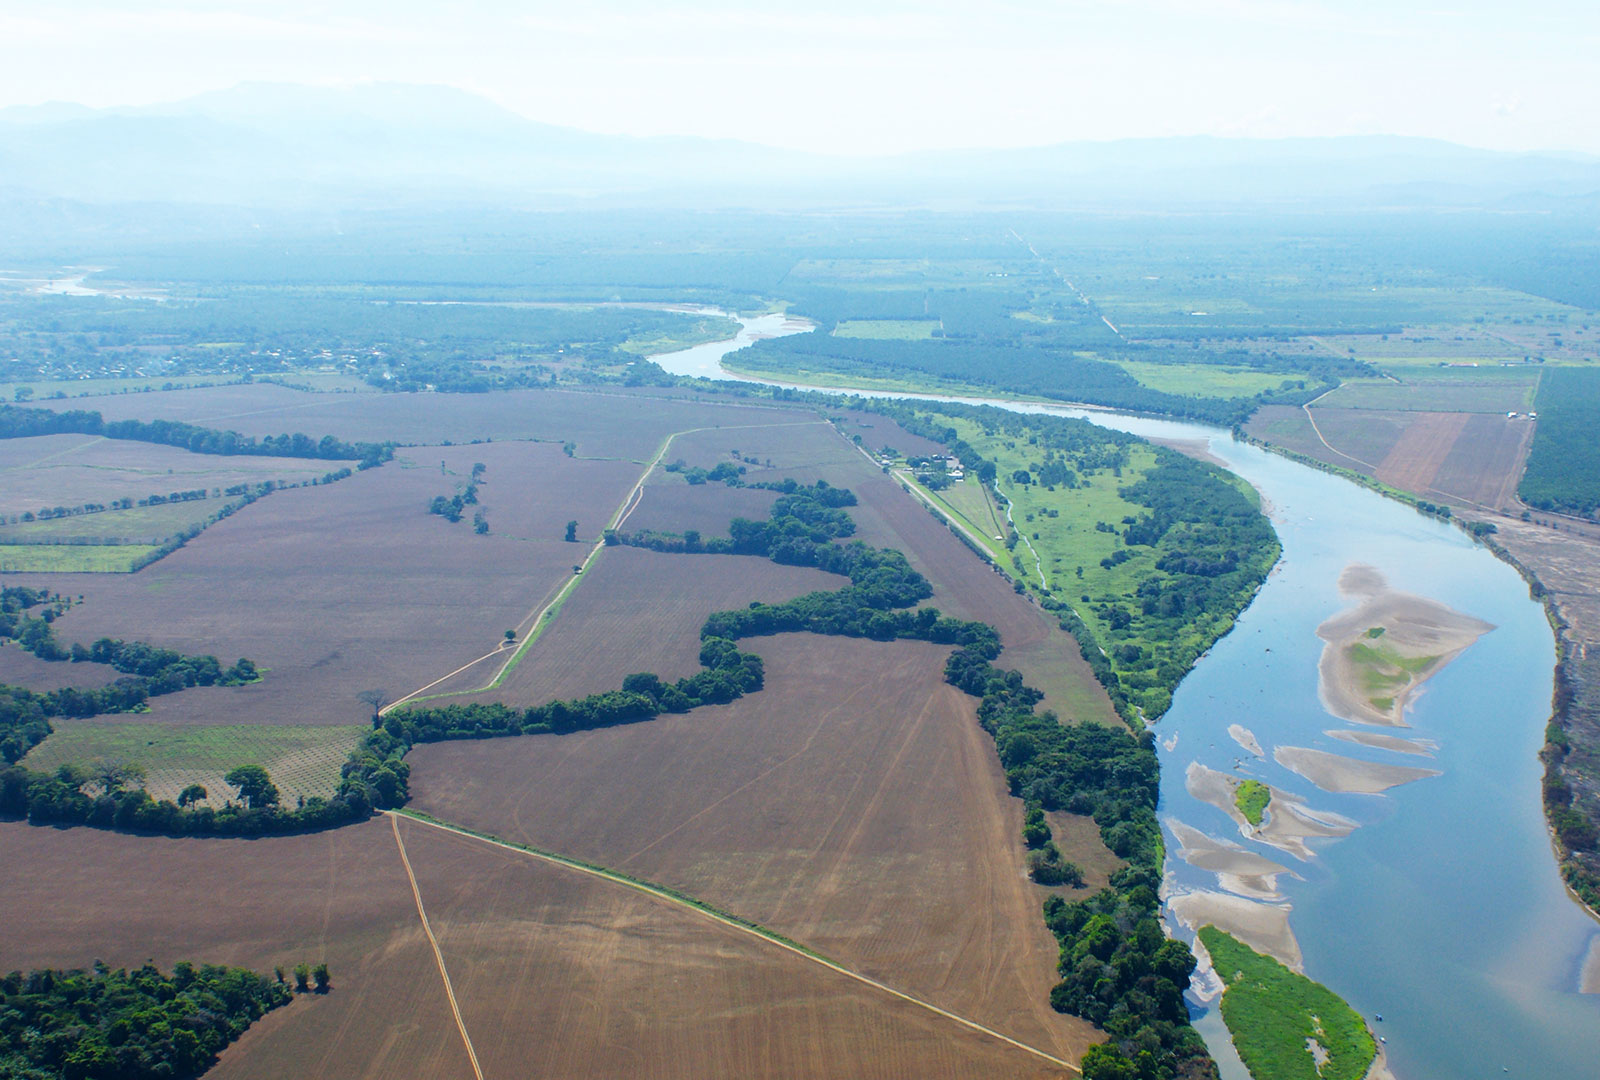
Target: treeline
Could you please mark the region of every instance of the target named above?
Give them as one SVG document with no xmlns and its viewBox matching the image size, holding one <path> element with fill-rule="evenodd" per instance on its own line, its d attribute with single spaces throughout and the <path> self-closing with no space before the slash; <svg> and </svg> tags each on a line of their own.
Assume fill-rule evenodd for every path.
<svg viewBox="0 0 1600 1080">
<path fill-rule="evenodd" d="M 373 467 L 393 458 L 393 444 L 344 442 L 329 434 L 318 440 L 301 433 L 253 438 L 231 431 L 219 431 L 176 421 L 105 421 L 99 412 L 78 410 L 60 412 L 0 404 L 0 439 L 72 433 L 171 446 L 202 454 L 268 456 L 338 460 L 359 460 L 362 469 Z"/>
<path fill-rule="evenodd" d="M 1539 509 L 1588 516 L 1600 508 L 1600 438 L 1596 437 L 1595 420 L 1600 414 L 1600 369 L 1553 368 L 1542 373 L 1535 403 L 1539 419 L 1518 493 L 1523 502 Z"/>
<path fill-rule="evenodd" d="M 108 665 L 125 676 L 107 686 L 91 689 L 63 688 L 45 693 L 0 683 L 0 756 L 9 764 L 17 761 L 50 734 L 52 717 L 83 717 L 140 710 L 149 698 L 196 686 L 239 685 L 260 678 L 254 663 L 244 658 L 225 668 L 214 655 L 192 656 L 146 644 L 103 638 L 86 647 L 78 643 L 65 649 L 54 636 L 52 624 L 67 602 L 26 586 L 0 589 L 0 642 L 11 641 L 44 661 L 96 662 Z M 48 604 L 38 617 L 29 613 L 33 608 Z"/>
<path fill-rule="evenodd" d="M 1244 421 L 1259 403 L 1253 398 L 1228 399 L 1187 397 L 1149 389 L 1118 365 L 1065 351 L 992 343 L 926 342 L 836 337 L 818 332 L 757 341 L 740 354 L 739 364 L 788 374 L 802 369 L 889 379 L 931 378 L 947 383 L 1041 397 L 1051 400 L 1093 404 L 1134 411 L 1189 417 L 1228 427 Z"/>
<path fill-rule="evenodd" d="M 266 1013 L 289 1002 L 293 996 L 285 984 L 246 969 L 179 962 L 169 977 L 150 964 L 130 972 L 96 963 L 94 970 L 54 970 L 14 971 L 0 979 L 0 1074 L 18 1080 L 187 1080 L 205 1072 L 223 1050 Z"/>
<path fill-rule="evenodd" d="M 1093 1048 L 1084 1060 L 1085 1080 L 1163 1080 L 1217 1076 L 1202 1039 L 1190 1025 L 1183 995 L 1196 962 L 1186 943 L 1165 937 L 1158 916 L 1162 845 L 1155 812 L 1159 793 L 1158 764 L 1152 735 L 1111 729 L 1092 722 L 1065 726 L 1052 712 L 1035 710 L 1043 695 L 1024 683 L 1019 673 L 994 667 L 999 645 L 980 643 L 953 652 L 946 664 L 946 680 L 979 699 L 978 720 L 994 739 L 1012 793 L 1042 811 L 1062 810 L 1093 817 L 1106 846 L 1129 863 L 1112 877 L 1108 888 L 1075 903 L 1055 894 L 1045 902 L 1046 921 L 1060 943 L 1060 981 L 1050 993 L 1053 1007 L 1091 1020 L 1112 1036 L 1109 1044 Z"/>
</svg>

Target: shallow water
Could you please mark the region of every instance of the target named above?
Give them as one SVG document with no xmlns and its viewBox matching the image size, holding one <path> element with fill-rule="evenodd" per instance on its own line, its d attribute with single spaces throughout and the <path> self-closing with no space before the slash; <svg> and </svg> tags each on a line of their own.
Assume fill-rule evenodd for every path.
<svg viewBox="0 0 1600 1080">
<path fill-rule="evenodd" d="M 1582 962 L 1600 929 L 1567 895 L 1556 871 L 1540 804 L 1540 748 L 1550 707 L 1554 645 L 1550 627 L 1517 573 L 1459 531 L 1339 478 L 1241 443 L 1217 428 L 1103 412 L 989 401 L 1019 411 L 1072 415 L 1145 436 L 1204 440 L 1213 455 L 1260 490 L 1283 545 L 1283 557 L 1254 602 L 1180 686 L 1158 732 L 1162 765 L 1162 814 L 1284 864 L 1297 875 L 1278 878 L 1309 975 L 1343 995 L 1385 1039 L 1390 1065 L 1399 1080 L 1468 1080 L 1479 1077 L 1600 1078 L 1600 997 L 1576 993 Z M 1372 565 L 1398 590 L 1429 597 L 1496 626 L 1426 683 L 1406 714 L 1411 729 L 1392 732 L 1439 743 L 1432 759 L 1390 752 L 1328 738 L 1325 730 L 1351 727 L 1325 710 L 1318 693 L 1319 623 L 1356 602 L 1337 590 L 1340 574 L 1352 563 Z M 1235 776 L 1253 776 L 1362 825 L 1344 839 L 1312 841 L 1316 856 L 1307 862 L 1245 837 L 1222 811 L 1189 796 L 1185 770 L 1194 761 Z M 1277 745 L 1307 746 L 1365 760 L 1433 767 L 1443 772 L 1378 795 L 1329 794 L 1271 760 Z M 707 374 L 736 341 L 654 358 L 671 372 Z M 1217 876 L 1181 862 L 1169 828 L 1168 890 L 1218 889 Z M 1226 1037 L 1212 1006 L 1196 1001 L 1197 1026 L 1214 1046 Z M 1228 735 L 1233 722 L 1254 731 L 1267 756 L 1256 760 Z M 1225 1077 L 1244 1075 L 1231 1047 L 1216 1046 Z M 695 371 L 676 360 L 694 353 Z"/>
</svg>

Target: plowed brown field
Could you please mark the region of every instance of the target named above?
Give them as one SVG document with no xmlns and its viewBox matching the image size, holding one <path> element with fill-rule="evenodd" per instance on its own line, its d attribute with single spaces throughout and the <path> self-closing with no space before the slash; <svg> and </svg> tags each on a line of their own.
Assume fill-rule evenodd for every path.
<svg viewBox="0 0 1600 1080">
<path fill-rule="evenodd" d="M 763 559 L 738 556 L 664 554 L 635 547 L 608 547 L 586 573 L 586 579 L 565 603 L 557 621 L 535 642 L 497 688 L 453 701 L 496 701 L 525 706 L 617 689 L 630 672 L 651 672 L 669 681 L 699 672 L 700 628 L 711 612 L 744 606 L 752 600 L 781 601 L 812 591 L 839 589 L 847 580 L 812 569 L 777 565 Z M 480 687 L 496 668 L 491 660 L 430 692 L 449 692 Z"/>
<path fill-rule="evenodd" d="M 625 496 L 640 468 L 629 463 L 569 460 L 550 448 L 524 443 L 431 449 L 410 469 L 398 462 L 327 486 L 276 493 L 206 531 L 182 549 L 135 575 L 94 581 L 28 574 L 26 582 L 88 597 L 55 624 L 61 640 L 90 642 L 102 636 L 141 640 L 191 653 L 213 653 L 228 661 L 246 655 L 268 670 L 263 681 L 246 687 L 199 689 L 154 699 L 149 719 L 174 722 L 353 723 L 370 714 L 355 695 L 373 687 L 405 692 L 482 654 L 570 577 L 574 554 L 587 549 L 560 541 L 566 519 L 605 521 Z M 548 535 L 533 543 L 496 532 L 475 536 L 469 519 L 453 525 L 427 512 L 428 502 L 485 459 L 492 462 L 482 494 L 493 529 L 505 522 L 531 529 L 537 516 Z"/>
<path fill-rule="evenodd" d="M 402 821 L 399 827 L 469 1035 L 487 1077 L 918 1077 L 1062 1076 L 1033 1055 L 668 902 L 470 840 Z M 116 967 L 202 958 L 264 969 L 326 959 L 334 975 L 331 994 L 304 997 L 264 1018 L 227 1051 L 209 1076 L 232 1080 L 276 1077 L 471 1080 L 472 1070 L 387 819 L 325 835 L 260 841 L 183 841 L 0 824 L 0 861 L 34 871 L 0 879 L 0 901 L 8 915 L 7 966 L 83 966 L 96 957 Z"/>
<path fill-rule="evenodd" d="M 414 806 L 447 820 L 667 883 L 778 930 L 838 961 L 1031 1044 L 1074 1057 L 1095 1035 L 1089 1025 L 1049 1010 L 1057 949 L 1038 912 L 1046 892 L 1026 879 L 1020 838 L 1021 803 L 1008 795 L 990 738 L 976 725 L 973 701 L 940 678 L 947 649 L 915 642 L 881 643 L 799 634 L 746 640 L 767 662 L 767 688 L 738 702 L 638 724 L 571 735 L 429 745 L 412 752 Z"/>
</svg>

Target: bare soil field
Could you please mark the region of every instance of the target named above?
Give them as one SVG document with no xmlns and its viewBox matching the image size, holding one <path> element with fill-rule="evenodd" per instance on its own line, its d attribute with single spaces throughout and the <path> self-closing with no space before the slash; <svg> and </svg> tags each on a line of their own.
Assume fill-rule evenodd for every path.
<svg viewBox="0 0 1600 1080">
<path fill-rule="evenodd" d="M 1485 506 L 1507 511 L 1519 508 L 1516 489 L 1532 440 L 1535 424 L 1524 419 L 1511 420 L 1497 414 L 1480 414 L 1471 416 L 1432 479 L 1432 486 L 1437 491 Z"/>
<path fill-rule="evenodd" d="M 711 468 L 725 461 L 746 465 L 746 481 L 770 481 L 792 476 L 802 482 L 811 482 L 830 468 L 846 463 L 857 451 L 838 437 L 832 426 L 812 416 L 808 422 L 729 430 L 705 430 L 683 435 L 674 440 L 666 460 L 683 459 L 688 465 Z M 748 464 L 742 458 L 754 458 L 760 465 Z"/>
<path fill-rule="evenodd" d="M 244 687 L 196 689 L 152 700 L 150 720 L 194 723 L 350 724 L 364 721 L 369 711 L 354 695 L 379 687 L 397 696 L 486 652 L 570 577 L 575 546 L 561 543 L 559 533 L 569 516 L 599 520 L 621 503 L 631 482 L 617 463 L 575 462 L 557 455 L 560 463 L 532 479 L 514 480 L 504 470 L 485 487 L 539 500 L 542 491 L 563 491 L 560 508 L 550 507 L 554 540 L 532 544 L 494 533 L 478 537 L 467 520 L 453 525 L 426 510 L 442 483 L 438 468 L 386 466 L 332 485 L 278 493 L 219 523 L 175 553 L 135 575 L 89 583 L 47 575 L 27 576 L 22 582 L 87 596 L 57 622 L 57 636 L 66 642 L 113 636 L 231 660 L 246 655 L 267 671 L 264 680 Z M 486 446 L 432 450 L 463 474 Z M 586 491 L 574 480 L 551 480 L 568 467 L 590 484 Z M 536 452 L 529 444 L 517 444 L 512 453 Z"/>
<path fill-rule="evenodd" d="M 0 440 L 0 514 L 13 516 L 59 506 L 71 508 L 90 503 L 107 504 L 119 498 L 139 499 L 197 489 L 213 489 L 271 480 L 292 483 L 315 478 L 353 463 L 347 462 L 271 457 L 202 455 L 173 447 L 92 436 L 71 434 Z M 212 502 L 212 511 L 222 502 L 220 498 Z"/>
<path fill-rule="evenodd" d="M 77 663 L 43 661 L 11 642 L 0 645 L 0 683 L 25 686 L 44 691 L 65 687 L 82 689 L 105 686 L 123 676 L 109 665 L 86 662 Z"/>
<path fill-rule="evenodd" d="M 811 414 L 709 400 L 684 400 L 655 395 L 559 390 L 508 391 L 494 394 L 318 394 L 271 385 L 255 384 L 38 402 L 44 408 L 97 410 L 107 419 L 173 419 L 259 437 L 297 431 L 319 438 L 327 433 L 351 441 L 396 441 L 415 445 L 484 440 L 534 439 L 576 442 L 576 454 L 648 461 L 667 434 L 685 429 L 812 419 Z"/>
<path fill-rule="evenodd" d="M 1319 405 L 1312 409 L 1318 429 L 1329 445 L 1324 445 L 1299 408 L 1272 405 L 1259 410 L 1246 428 L 1252 436 L 1334 465 L 1362 473 L 1425 498 L 1494 508 L 1509 512 L 1517 510 L 1516 484 L 1525 461 L 1535 425 L 1524 417 L 1508 418 L 1502 413 L 1437 412 L 1328 408 Z"/>
<path fill-rule="evenodd" d="M 978 1077 L 1061 1075 L 1032 1055 L 680 907 L 480 843 L 401 821 L 399 829 L 475 1050 L 487 1077 L 751 1076 Z M 159 964 L 163 969 L 182 959 L 247 965 L 258 970 L 326 960 L 335 988 L 325 996 L 306 995 L 263 1019 L 227 1050 L 209 1076 L 232 1080 L 295 1076 L 472 1080 L 472 1070 L 387 819 L 326 834 L 261 841 L 199 841 L 131 837 L 84 829 L 61 831 L 0 823 L 0 860 L 35 871 L 0 879 L 0 901 L 10 913 L 6 960 L 11 967 Z"/>
<path fill-rule="evenodd" d="M 1401 382 L 1386 380 L 1363 380 L 1346 383 L 1322 399 L 1326 407 L 1388 411 L 1495 413 L 1528 409 L 1538 380 L 1537 372 L 1524 373 L 1520 371 L 1502 375 L 1499 369 L 1488 369 L 1489 373 L 1477 377 L 1453 372 L 1450 379 L 1424 379 Z"/>
<path fill-rule="evenodd" d="M 324 998 L 302 999 L 266 1018 L 226 1053 L 211 1077 L 438 1077 L 447 1080 L 473 1080 L 386 820 L 327 833 L 260 841 L 144 838 L 87 829 L 57 830 L 0 822 L 0 864 L 30 872 L 0 874 L 0 901 L 7 912 L 6 968 L 83 967 L 98 958 L 117 968 L 152 961 L 166 969 L 181 959 L 236 964 L 266 971 L 303 962 L 329 962 L 335 990 Z"/>
<path fill-rule="evenodd" d="M 412 752 L 414 807 L 447 820 L 666 883 L 787 934 L 833 959 L 1041 1048 L 1075 1057 L 1095 1036 L 1088 1024 L 1054 1013 L 1047 1003 L 1058 949 L 1038 913 L 1046 891 L 1027 880 L 1020 837 L 1022 804 L 1009 796 L 990 738 L 976 725 L 973 700 L 942 681 L 946 649 L 916 642 L 881 643 L 801 634 L 746 640 L 766 660 L 766 688 L 735 703 L 637 724 L 570 735 L 427 745 Z"/>
<path fill-rule="evenodd" d="M 673 533 L 697 530 L 705 537 L 727 536 L 729 522 L 736 517 L 758 520 L 767 518 L 778 493 L 761 489 L 729 488 L 723 484 L 690 485 L 673 475 L 658 471 L 652 476 L 637 507 L 628 515 L 624 528 L 631 533 L 649 530 Z"/>
<path fill-rule="evenodd" d="M 1434 476 L 1452 449 L 1468 418 L 1464 413 L 1415 413 L 1415 419 L 1406 425 L 1398 441 L 1377 465 L 1376 476 L 1380 481 L 1405 490 L 1423 492 L 1431 487 Z M 1338 440 L 1324 432 L 1334 446 L 1343 448 Z"/>
<path fill-rule="evenodd" d="M 498 701 L 522 707 L 617 689 L 627 674 L 650 671 L 669 681 L 699 672 L 700 628 L 713 611 L 744 607 L 753 600 L 776 602 L 817 590 L 837 590 L 848 580 L 810 568 L 784 566 L 748 556 L 664 554 L 642 548 L 608 547 L 586 573 L 586 579 L 564 604 L 560 613 L 497 688 L 456 701 Z M 450 692 L 482 685 L 495 668 L 485 663 L 431 692 Z"/>
<path fill-rule="evenodd" d="M 402 833 L 475 1050 L 486 1077 L 705 1078 L 709 1077 L 864 1078 L 928 1077 L 961 1078 L 1064 1076 L 1034 1056 L 686 909 L 503 849 L 407 822 Z"/>
</svg>

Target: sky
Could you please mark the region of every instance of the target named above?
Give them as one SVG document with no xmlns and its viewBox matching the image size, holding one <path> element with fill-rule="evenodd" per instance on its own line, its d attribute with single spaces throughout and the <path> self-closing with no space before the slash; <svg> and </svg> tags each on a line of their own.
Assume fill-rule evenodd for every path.
<svg viewBox="0 0 1600 1080">
<path fill-rule="evenodd" d="M 1049 0 L 791 1 L 566 0 L 562 3 L 459 0 L 449 5 L 413 0 L 172 0 L 166 3 L 0 0 L 0 106 L 63 100 L 99 106 L 161 103 L 247 81 L 343 84 L 371 81 L 443 84 L 474 91 L 535 120 L 601 132 L 736 138 L 813 151 L 857 155 L 956 147 L 1032 146 L 1067 141 L 1202 134 L 1257 137 L 1393 134 L 1427 136 L 1491 149 L 1600 152 L 1600 5 L 1586 0 Z"/>
</svg>

